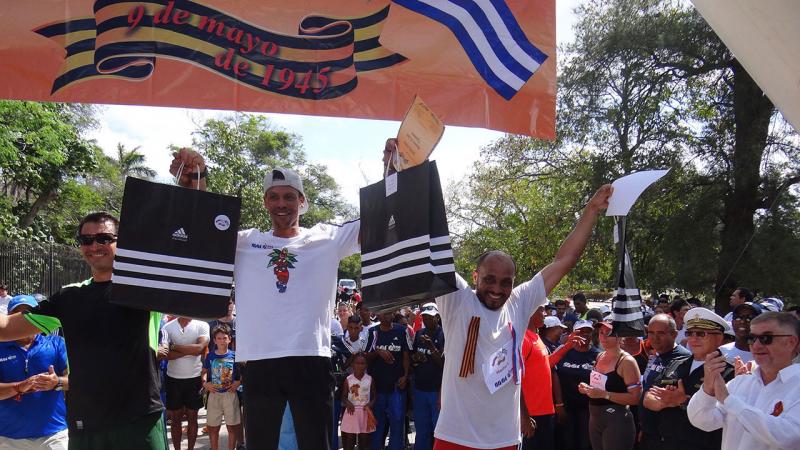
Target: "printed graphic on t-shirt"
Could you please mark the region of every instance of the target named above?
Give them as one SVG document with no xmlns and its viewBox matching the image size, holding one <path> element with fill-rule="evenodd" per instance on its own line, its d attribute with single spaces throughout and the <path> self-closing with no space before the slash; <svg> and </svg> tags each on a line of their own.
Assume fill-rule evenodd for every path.
<svg viewBox="0 0 800 450">
<path fill-rule="evenodd" d="M 273 271 L 277 279 L 276 282 L 276 287 L 280 293 L 285 293 L 288 285 L 290 275 L 289 270 L 295 268 L 295 263 L 297 263 L 296 255 L 289 252 L 287 248 L 284 248 L 279 250 L 274 248 L 272 252 L 268 254 L 269 260 L 267 267 L 273 267 Z"/>
<path fill-rule="evenodd" d="M 350 393 L 353 397 L 353 399 L 357 401 L 361 400 L 359 395 L 360 385 L 358 384 L 354 384 L 349 387 Z"/>
<path fill-rule="evenodd" d="M 223 356 L 218 356 L 214 358 L 209 358 L 210 372 L 210 382 L 219 390 L 225 390 L 233 384 L 234 380 L 234 359 L 230 354 Z"/>
</svg>

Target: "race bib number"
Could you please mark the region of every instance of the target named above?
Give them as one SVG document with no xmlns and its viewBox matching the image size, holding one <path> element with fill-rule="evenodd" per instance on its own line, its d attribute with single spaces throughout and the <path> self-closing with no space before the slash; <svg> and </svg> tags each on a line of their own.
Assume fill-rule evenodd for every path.
<svg viewBox="0 0 800 450">
<path fill-rule="evenodd" d="M 513 340 L 509 340 L 498 350 L 492 354 L 482 366 L 485 382 L 489 391 L 493 394 L 502 387 L 510 382 L 513 382 L 514 376 L 513 372 L 514 368 L 513 359 L 514 355 Z"/>
<path fill-rule="evenodd" d="M 598 389 L 605 390 L 606 386 L 607 376 L 597 371 L 593 370 L 590 375 L 590 386 Z"/>
</svg>

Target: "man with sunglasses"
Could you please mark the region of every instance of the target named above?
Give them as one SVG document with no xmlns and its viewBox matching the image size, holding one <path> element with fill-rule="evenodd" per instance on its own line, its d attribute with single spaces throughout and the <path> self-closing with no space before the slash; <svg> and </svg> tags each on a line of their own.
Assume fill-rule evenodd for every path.
<svg viewBox="0 0 800 450">
<path fill-rule="evenodd" d="M 732 314 L 732 325 L 735 337 L 735 341 L 723 345 L 719 348 L 725 356 L 728 362 L 735 365 L 736 358 L 740 359 L 742 363 L 746 364 L 752 361 L 753 357 L 747 339 L 750 333 L 750 322 L 764 312 L 760 304 L 750 302 L 740 304 L 733 309 Z"/>
<path fill-rule="evenodd" d="M 66 286 L 30 311 L 0 317 L 0 340 L 7 341 L 42 332 L 49 334 L 59 327 L 63 329 L 70 366 L 69 381 L 70 393 L 67 397 L 67 420 L 70 450 L 166 450 L 167 445 L 162 418 L 163 407 L 159 396 L 159 377 L 156 353 L 160 314 L 115 305 L 110 302 L 112 291 L 111 275 L 116 248 L 118 219 L 104 211 L 87 215 L 79 224 L 77 238 L 83 258 L 91 268 L 92 278 L 81 283 Z"/>
<path fill-rule="evenodd" d="M 667 364 L 659 381 L 647 391 L 643 403 L 646 408 L 652 411 L 660 411 L 661 419 L 659 425 L 659 432 L 662 438 L 662 450 L 719 450 L 722 436 L 720 431 L 703 431 L 690 423 L 686 410 L 686 406 L 690 397 L 702 387 L 704 379 L 703 366 L 708 355 L 721 355 L 719 348 L 723 341 L 723 333 L 729 330 L 729 325 L 723 318 L 706 308 L 693 308 L 687 312 L 684 318 L 687 338 L 692 357 L 686 358 L 675 358 Z M 720 369 L 721 376 L 727 381 L 734 377 L 734 367 L 722 358 L 724 364 Z"/>
<path fill-rule="evenodd" d="M 800 449 L 800 394 L 797 389 L 800 379 L 800 365 L 791 363 L 800 349 L 800 323 L 791 313 L 765 312 L 750 322 L 750 334 L 747 338 L 757 366 L 751 375 L 738 376 L 727 384 L 722 374 L 727 364 L 723 357 L 712 354 L 707 357 L 705 363 L 705 380 L 701 389 L 692 397 L 687 409 L 690 420 L 698 428 L 709 431 L 722 429 L 722 450 Z"/>
</svg>

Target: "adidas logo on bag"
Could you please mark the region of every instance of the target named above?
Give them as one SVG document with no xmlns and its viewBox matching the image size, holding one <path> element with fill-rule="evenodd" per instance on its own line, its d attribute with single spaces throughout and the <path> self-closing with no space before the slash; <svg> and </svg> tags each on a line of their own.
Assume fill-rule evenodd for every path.
<svg viewBox="0 0 800 450">
<path fill-rule="evenodd" d="M 183 228 L 179 228 L 179 229 L 172 233 L 172 239 L 182 241 L 184 242 L 188 240 L 189 236 L 188 235 Z"/>
<path fill-rule="evenodd" d="M 396 224 L 395 223 L 395 219 L 393 215 L 391 215 L 388 223 L 388 227 L 386 228 L 390 229 L 394 228 Z"/>
</svg>

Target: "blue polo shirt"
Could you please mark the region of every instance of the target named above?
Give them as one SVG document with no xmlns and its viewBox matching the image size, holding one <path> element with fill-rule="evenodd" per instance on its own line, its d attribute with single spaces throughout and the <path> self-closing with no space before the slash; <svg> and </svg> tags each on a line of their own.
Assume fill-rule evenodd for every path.
<svg viewBox="0 0 800 450">
<path fill-rule="evenodd" d="M 0 401 L 0 436 L 13 439 L 36 438 L 52 435 L 67 428 L 66 417 L 66 410 L 63 392 L 54 390 L 22 394 L 20 402 L 12 398 Z M 48 372 L 48 366 L 53 365 L 55 372 L 60 375 L 67 369 L 67 356 L 64 341 L 60 336 L 46 336 L 38 334 L 27 350 L 12 342 L 0 342 L 0 382 L 6 383 L 22 381 L 36 374 Z"/>
</svg>

